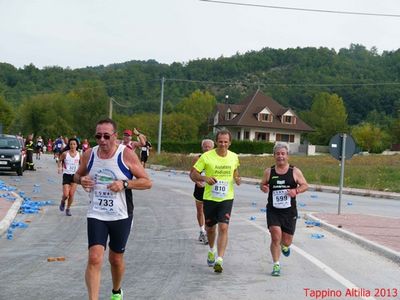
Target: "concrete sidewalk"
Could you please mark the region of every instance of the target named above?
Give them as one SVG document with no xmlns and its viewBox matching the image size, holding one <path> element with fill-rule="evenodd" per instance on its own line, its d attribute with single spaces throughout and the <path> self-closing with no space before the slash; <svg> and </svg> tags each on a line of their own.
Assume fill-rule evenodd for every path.
<svg viewBox="0 0 400 300">
<path fill-rule="evenodd" d="M 326 213 L 310 213 L 305 215 L 306 219 L 315 221 L 319 221 L 321 227 L 334 234 L 356 243 L 367 249 L 371 250 L 380 254 L 400 265 L 400 218 L 383 217 L 364 214 L 340 214 L 342 215 Z"/>
</svg>

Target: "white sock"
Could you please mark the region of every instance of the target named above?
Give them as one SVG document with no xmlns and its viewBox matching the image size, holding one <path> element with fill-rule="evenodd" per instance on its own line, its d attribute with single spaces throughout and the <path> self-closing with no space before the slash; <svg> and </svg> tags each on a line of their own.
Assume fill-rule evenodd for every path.
<svg viewBox="0 0 400 300">
<path fill-rule="evenodd" d="M 273 263 L 275 265 L 280 265 L 280 262 L 278 261 Z"/>
<path fill-rule="evenodd" d="M 209 248 L 209 252 L 217 253 L 216 252 L 216 248 L 215 247 L 213 248 Z"/>
<path fill-rule="evenodd" d="M 206 232 L 205 227 L 203 224 L 201 227 L 200 225 L 200 231 L 204 233 Z"/>
</svg>

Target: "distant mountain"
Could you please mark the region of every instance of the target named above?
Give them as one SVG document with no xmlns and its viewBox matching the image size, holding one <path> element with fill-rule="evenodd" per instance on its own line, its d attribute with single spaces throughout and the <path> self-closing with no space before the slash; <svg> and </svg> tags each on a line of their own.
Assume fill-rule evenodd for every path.
<svg viewBox="0 0 400 300">
<path fill-rule="evenodd" d="M 172 107 L 196 89 L 208 90 L 216 96 L 219 102 L 237 103 L 258 87 L 284 106 L 293 108 L 298 111 L 309 110 L 314 95 L 319 92 L 336 93 L 343 98 L 349 115 L 349 124 L 356 124 L 362 121 L 370 111 L 377 111 L 394 117 L 400 107 L 400 50 L 388 51 L 378 54 L 375 48 L 368 50 L 364 46 L 352 44 L 349 48 L 344 48 L 337 51 L 327 48 L 265 49 L 214 59 L 199 59 L 184 63 L 161 64 L 154 60 L 142 61 L 133 60 L 123 63 L 75 69 L 55 67 L 37 68 L 33 64 L 18 69 L 7 63 L 0 63 L 0 92 L 9 103 L 18 104 L 27 96 L 57 91 L 67 92 L 87 80 L 103 82 L 108 94 L 129 108 L 116 108 L 119 113 L 155 112 L 159 110 L 161 77 L 165 77 L 164 101 Z"/>
</svg>

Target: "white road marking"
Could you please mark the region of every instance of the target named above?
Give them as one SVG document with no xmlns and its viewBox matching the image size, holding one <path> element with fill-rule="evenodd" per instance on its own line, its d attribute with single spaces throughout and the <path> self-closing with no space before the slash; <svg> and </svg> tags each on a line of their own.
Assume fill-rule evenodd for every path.
<svg viewBox="0 0 400 300">
<path fill-rule="evenodd" d="M 337 281 L 341 284 L 348 289 L 354 289 L 359 290 L 359 288 L 353 283 L 324 263 L 315 257 L 298 247 L 293 244 L 292 243 L 291 248 L 323 271 L 332 278 Z M 264 227 L 254 222 L 242 217 L 236 213 L 232 213 L 235 217 L 242 220 L 264 232 L 269 234 L 269 231 Z M 192 194 L 178 189 L 170 189 L 173 191 L 181 194 L 186 195 L 192 196 Z M 373 297 L 360 297 L 361 299 L 372 300 L 377 300 Z"/>
<path fill-rule="evenodd" d="M 337 272 L 327 265 L 315 257 L 298 247 L 292 244 L 290 248 L 297 252 L 306 259 L 322 270 L 332 278 L 340 283 L 344 286 L 349 289 L 360 289 L 356 285 Z M 232 214 L 236 216 L 234 217 L 245 221 L 249 224 L 259 229 L 264 232 L 269 234 L 269 231 L 264 227 L 252 221 L 246 219 L 242 217 L 235 213 Z M 362 299 L 372 300 L 376 298 L 372 297 L 359 297 Z"/>
</svg>

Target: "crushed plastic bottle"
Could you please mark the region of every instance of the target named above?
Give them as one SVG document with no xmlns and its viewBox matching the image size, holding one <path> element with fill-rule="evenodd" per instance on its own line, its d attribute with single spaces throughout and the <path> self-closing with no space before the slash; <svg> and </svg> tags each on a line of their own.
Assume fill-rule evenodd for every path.
<svg viewBox="0 0 400 300">
<path fill-rule="evenodd" d="M 348 206 L 352 206 L 354 204 L 350 201 L 348 202 L 347 203 Z"/>
<path fill-rule="evenodd" d="M 316 239 L 320 239 L 324 238 L 324 235 L 323 234 L 315 233 L 313 234 L 311 234 L 311 238 Z"/>
<path fill-rule="evenodd" d="M 32 201 L 31 198 L 27 197 L 23 197 L 24 200 L 20 207 L 20 210 L 22 214 L 33 214 L 38 213 L 41 207 L 47 205 L 51 205 L 53 202 L 51 200 L 41 201 Z"/>
<path fill-rule="evenodd" d="M 260 211 L 264 213 L 268 212 L 267 211 L 267 208 L 260 208 Z"/>
<path fill-rule="evenodd" d="M 252 221 L 256 220 L 256 216 L 251 216 L 250 219 Z"/>
<path fill-rule="evenodd" d="M 257 202 L 254 201 L 250 204 L 254 207 L 257 206 Z"/>
<path fill-rule="evenodd" d="M 309 220 L 305 221 L 306 226 L 307 225 L 314 226 L 319 226 L 321 225 L 320 221 L 316 221 Z"/>
<path fill-rule="evenodd" d="M 15 221 L 10 225 L 12 229 L 13 228 L 27 228 L 28 226 L 29 225 L 23 222 L 15 222 Z"/>
<path fill-rule="evenodd" d="M 318 195 L 314 194 L 310 195 L 311 198 L 318 198 Z"/>
</svg>

